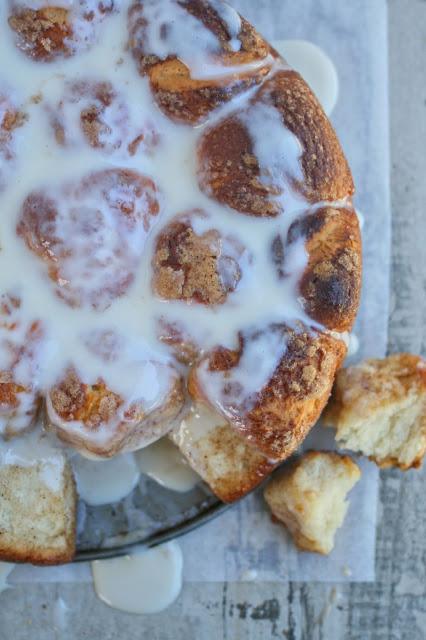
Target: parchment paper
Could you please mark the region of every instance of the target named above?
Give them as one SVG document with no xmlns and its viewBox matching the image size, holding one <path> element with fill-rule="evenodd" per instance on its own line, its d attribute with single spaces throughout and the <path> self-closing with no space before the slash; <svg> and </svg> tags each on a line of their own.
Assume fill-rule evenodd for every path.
<svg viewBox="0 0 426 640">
<path fill-rule="evenodd" d="M 365 214 L 364 241 L 364 283 L 361 310 L 355 330 L 361 345 L 356 358 L 385 355 L 387 343 L 390 252 L 390 227 L 387 46 L 387 9 L 385 0 L 355 0 L 340 2 L 333 0 L 233 0 L 232 4 L 244 14 L 269 39 L 306 39 L 318 44 L 331 56 L 337 66 L 340 83 L 339 102 L 332 118 L 350 162 L 357 187 L 356 205 Z M 184 578 L 189 581 L 242 581 L 256 579 L 262 581 L 292 580 L 303 581 L 374 581 L 375 534 L 378 487 L 378 469 L 366 460 L 361 460 L 362 478 L 351 494 L 349 511 L 344 525 L 337 535 L 336 547 L 329 557 L 298 553 L 283 528 L 272 523 L 259 494 L 252 495 L 216 520 L 181 539 L 184 553 Z M 34 581 L 85 581 L 90 579 L 90 568 L 84 564 L 62 568 L 37 569 L 30 567 L 19 567 L 12 573 L 11 582 Z M 332 433 L 317 426 L 312 433 L 306 446 L 312 448 L 326 448 L 332 445 Z"/>
</svg>

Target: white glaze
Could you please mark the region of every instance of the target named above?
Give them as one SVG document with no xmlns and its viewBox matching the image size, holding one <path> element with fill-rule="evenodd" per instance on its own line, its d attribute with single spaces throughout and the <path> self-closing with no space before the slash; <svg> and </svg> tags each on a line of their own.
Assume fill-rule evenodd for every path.
<svg viewBox="0 0 426 640">
<path fill-rule="evenodd" d="M 157 613 L 162 611 L 172 604 L 178 597 L 182 586 L 182 574 L 183 562 L 181 549 L 175 541 L 155 548 L 119 558 L 92 562 L 92 570 L 95 590 L 99 598 L 109 606 L 129 613 L 140 614 Z"/>
<path fill-rule="evenodd" d="M 139 479 L 139 469 L 132 454 L 119 455 L 109 460 L 89 460 L 77 454 L 71 458 L 71 462 L 77 484 L 78 496 L 89 505 L 96 506 L 117 502 L 131 493 L 138 483 Z"/>
<path fill-rule="evenodd" d="M 0 594 L 8 588 L 9 586 L 7 579 L 10 574 L 14 568 L 16 564 L 4 562 L 0 562 Z"/>
<path fill-rule="evenodd" d="M 359 350 L 360 346 L 359 338 L 358 337 L 355 333 L 351 333 L 349 337 L 348 356 L 349 357 L 356 355 Z"/>
<path fill-rule="evenodd" d="M 6 441 L 0 438 L 0 466 L 38 467 L 41 481 L 45 483 L 46 487 L 51 491 L 58 494 L 62 488 L 65 459 L 63 453 L 54 446 L 51 439 L 37 429 L 24 437 L 14 439 Z"/>
<path fill-rule="evenodd" d="M 78 52 L 92 47 L 96 40 L 96 32 L 98 24 L 103 21 L 104 16 L 100 8 L 101 3 L 97 0 L 84 0 L 77 2 L 74 0 L 4 0 L 4 4 L 10 3 L 16 7 L 30 8 L 36 10 L 46 6 L 51 6 L 64 8 L 70 11 L 73 19 L 73 33 L 72 38 L 66 38 L 65 41 L 70 50 Z M 85 19 L 85 13 L 90 13 L 92 16 L 91 20 Z M 121 2 L 121 0 L 114 0 L 117 7 Z"/>
<path fill-rule="evenodd" d="M 207 436 L 213 430 L 224 422 L 223 418 L 209 408 L 202 404 L 193 404 L 189 413 L 181 422 L 179 426 L 174 432 L 174 439 L 176 443 L 181 450 L 190 450 L 193 445 L 199 440 Z"/>
<path fill-rule="evenodd" d="M 198 369 L 198 376 L 205 395 L 215 403 L 220 411 L 226 415 L 230 407 L 241 407 L 250 408 L 255 403 L 258 393 L 271 378 L 286 350 L 285 337 L 280 329 L 272 330 L 246 337 L 242 354 L 237 365 L 230 369 L 225 379 L 223 371 L 210 371 L 206 360 Z M 224 383 L 228 390 L 224 393 Z"/>
<path fill-rule="evenodd" d="M 339 92 L 339 81 L 336 68 L 330 57 L 319 47 L 311 42 L 300 40 L 278 40 L 271 43 L 277 50 L 283 56 L 290 66 L 300 73 L 316 95 L 323 107 L 327 115 L 331 115 L 337 103 Z"/>
<path fill-rule="evenodd" d="M 174 0 L 146 0 L 143 4 L 143 11 L 141 15 L 146 22 L 139 36 L 146 52 L 164 59 L 170 56 L 175 56 L 183 62 L 189 70 L 192 77 L 200 80 L 215 79 L 238 73 L 247 73 L 271 63 L 272 57 L 268 55 L 263 59 L 257 60 L 251 63 L 235 65 L 223 63 L 218 57 L 222 50 L 219 39 L 198 20 L 190 14 Z M 224 22 L 229 32 L 231 49 L 236 53 L 240 50 L 241 44 L 238 38 L 241 26 L 241 21 L 236 11 L 220 0 L 213 0 L 211 4 Z"/>
<path fill-rule="evenodd" d="M 279 233 L 284 237 L 292 221 L 305 211 L 307 204 L 289 187 L 292 179 L 302 179 L 300 142 L 283 126 L 277 112 L 265 103 L 251 109 L 249 118 L 243 112 L 254 89 L 212 114 L 209 122 L 196 128 L 175 124 L 161 113 L 152 98 L 147 79 L 137 75 L 136 64 L 126 46 L 128 0 L 116 3 L 117 11 L 97 22 L 90 34 L 77 37 L 74 56 L 47 64 L 32 62 L 13 46 L 13 35 L 7 25 L 7 3 L 0 3 L 0 60 L 7 60 L 0 73 L 0 87 L 11 87 L 14 100 L 28 115 L 27 121 L 17 134 L 15 173 L 7 188 L 0 192 L 0 234 L 0 292 L 18 291 L 23 301 L 23 325 L 39 318 L 46 340 L 46 349 L 37 372 L 37 382 L 42 392 L 52 385 L 71 363 L 85 382 L 94 383 L 100 375 L 109 387 L 124 398 L 122 413 L 137 399 L 148 413 L 163 404 L 177 373 L 168 349 L 158 341 L 159 320 L 180 326 L 207 350 L 219 344 L 235 349 L 239 331 L 266 327 L 275 322 L 309 321 L 298 296 L 298 283 L 307 261 L 302 239 L 288 247 L 286 279 L 279 279 L 271 261 L 271 243 Z M 197 233 L 211 228 L 212 218 L 220 235 L 233 238 L 243 250 L 243 276 L 235 292 L 219 307 L 163 301 L 152 295 L 151 264 L 157 231 L 177 214 L 198 208 L 210 214 L 197 222 Z M 84 223 L 97 210 L 105 225 L 94 236 L 97 242 L 96 259 L 115 262 L 114 251 L 123 245 L 133 279 L 124 294 L 96 311 L 83 294 L 81 307 L 72 308 L 57 296 L 42 261 L 31 253 L 15 231 L 25 195 L 44 188 L 60 202 L 60 227 L 58 233 L 80 259 L 65 265 L 64 274 L 81 288 L 103 287 L 109 276 L 108 269 L 87 276 L 87 246 L 84 232 L 76 236 L 68 219 L 74 210 Z M 257 219 L 230 211 L 199 191 L 196 172 L 196 146 L 205 128 L 238 108 L 247 124 L 262 170 L 262 180 L 279 184 L 278 200 L 285 209 L 285 218 Z M 149 18 L 161 14 L 161 20 L 148 28 L 148 48 L 160 56 L 176 53 L 197 77 L 235 73 L 235 68 L 220 66 L 217 61 L 218 43 L 215 37 L 173 0 L 145 2 Z M 90 173 L 115 167 L 136 170 L 154 179 L 161 212 L 151 222 L 151 230 L 138 226 L 133 233 L 117 228 L 117 223 L 103 196 L 92 192 L 81 202 L 75 186 Z M 106 136 L 104 150 L 90 147 L 81 132 L 77 110 L 86 104 L 70 100 L 70 83 L 77 81 L 96 82 L 110 80 L 119 102 L 103 115 L 108 130 L 123 120 L 123 136 Z M 245 385 L 244 398 L 262 387 L 275 367 L 283 347 L 273 335 L 264 338 L 247 351 L 235 376 Z M 237 48 L 240 18 L 232 9 L 214 2 Z M 111 358 L 100 355 L 91 337 L 114 335 L 119 347 Z M 67 135 L 65 146 L 60 146 L 54 138 L 51 113 L 61 110 Z M 135 155 L 128 154 L 128 142 L 137 138 L 142 128 L 148 142 L 139 146 Z M 165 425 L 164 430 L 145 435 L 144 446 L 161 436 L 172 425 Z M 160 22 L 174 20 L 165 38 L 160 36 Z M 115 424 L 99 431 L 98 440 L 110 437 Z M 66 423 L 66 428 L 79 434 L 80 424 Z M 52 416 L 50 400 L 46 404 Z"/>
<path fill-rule="evenodd" d="M 189 466 L 177 447 L 167 438 L 163 438 L 148 447 L 136 452 L 135 455 L 140 471 L 154 480 L 162 486 L 174 491 L 181 492 L 186 492 L 191 490 L 200 482 L 200 478 Z"/>
</svg>

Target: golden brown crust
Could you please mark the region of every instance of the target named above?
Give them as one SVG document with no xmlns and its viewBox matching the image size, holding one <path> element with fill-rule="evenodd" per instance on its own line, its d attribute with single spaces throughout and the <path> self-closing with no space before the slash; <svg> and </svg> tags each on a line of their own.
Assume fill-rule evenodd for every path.
<svg viewBox="0 0 426 640">
<path fill-rule="evenodd" d="M 329 426 L 333 426 L 337 429 L 336 438 L 341 447 L 361 452 L 382 468 L 396 467 L 404 471 L 421 467 L 426 451 L 426 363 L 422 357 L 405 353 L 390 355 L 382 360 L 371 359 L 354 366 L 341 370 L 337 376 L 331 400 L 324 414 L 323 423 Z"/>
<path fill-rule="evenodd" d="M 308 264 L 299 284 L 299 288 L 304 300 L 305 310 L 309 316 L 330 330 L 341 332 L 351 331 L 359 305 L 361 289 L 361 240 L 358 219 L 353 209 L 324 207 L 295 221 L 290 227 L 285 244 L 279 235 L 273 242 L 273 257 L 279 277 L 285 276 L 286 252 L 291 245 L 301 239 L 305 239 L 305 245 L 309 258 Z"/>
<path fill-rule="evenodd" d="M 71 57 L 75 51 L 75 29 L 74 20 L 85 21 L 93 30 L 95 23 L 114 10 L 114 0 L 99 0 L 94 10 L 88 7 L 85 0 L 80 0 L 77 7 L 67 8 L 51 5 L 46 2 L 46 6 L 37 9 L 27 8 L 22 2 L 18 3 L 14 0 L 9 0 L 11 10 L 8 21 L 10 27 L 16 35 L 16 46 L 26 55 L 35 61 L 50 62 L 60 57 Z M 86 36 L 83 46 L 87 46 L 90 38 Z"/>
<path fill-rule="evenodd" d="M 283 211 L 283 205 L 277 197 L 283 193 L 284 185 L 290 180 L 290 186 L 312 203 L 341 200 L 353 194 L 354 188 L 350 170 L 334 131 L 316 98 L 301 77 L 294 71 L 280 71 L 265 81 L 252 101 L 252 107 L 262 104 L 274 107 L 281 114 L 284 134 L 285 127 L 297 137 L 303 150 L 301 161 L 303 180 L 289 179 L 284 173 L 281 177 L 267 175 L 269 168 L 260 166 L 247 125 L 238 115 L 231 116 L 207 130 L 201 140 L 198 151 L 199 161 L 199 180 L 201 188 L 210 196 L 239 212 L 259 217 L 273 217 Z M 244 117 L 250 120 L 250 106 Z"/>
<path fill-rule="evenodd" d="M 198 150 L 198 172 L 200 186 L 205 193 L 220 202 L 229 206 L 238 212 L 261 217 L 274 217 L 280 213 L 280 207 L 278 202 L 269 196 L 276 195 L 276 190 L 272 189 L 261 180 L 261 172 L 258 160 L 254 154 L 253 144 L 246 126 L 237 116 L 232 116 L 220 122 L 208 130 L 201 139 Z"/>
<path fill-rule="evenodd" d="M 55 432 L 60 439 L 74 447 L 100 457 L 111 457 L 123 451 L 132 451 L 144 445 L 146 439 L 150 440 L 157 439 L 167 432 L 181 412 L 185 399 L 182 380 L 177 374 L 173 377 L 170 389 L 161 406 L 147 413 L 141 402 L 134 402 L 128 407 L 124 408 L 124 399 L 110 389 L 100 377 L 93 385 L 84 383 L 73 368 L 69 368 L 63 378 L 48 392 L 46 416 L 46 428 Z M 73 427 L 78 424 L 78 431 Z"/>
<path fill-rule="evenodd" d="M 276 465 L 251 445 L 230 425 L 225 423 L 224 418 L 208 409 L 204 405 L 198 404 L 194 410 L 198 416 L 197 421 L 207 421 L 203 426 L 201 435 L 197 422 L 193 430 L 190 416 L 185 418 L 181 425 L 173 429 L 170 436 L 190 465 L 210 487 L 215 494 L 224 502 L 233 502 L 239 499 L 260 484 L 270 473 Z"/>
<path fill-rule="evenodd" d="M 254 406 L 226 407 L 226 382 L 227 372 L 237 365 L 244 350 L 244 336 L 241 339 L 239 352 L 221 348 L 207 355 L 199 364 L 192 369 L 189 380 L 189 391 L 193 398 L 201 398 L 215 408 L 224 411 L 231 424 L 257 448 L 272 460 L 283 460 L 290 456 L 304 439 L 323 409 L 329 397 L 335 374 L 347 352 L 344 343 L 328 335 L 308 331 L 304 329 L 296 331 L 284 325 L 281 328 L 283 339 L 286 343 L 286 350 L 278 366 L 266 386 L 257 393 Z M 198 369 L 204 366 L 206 360 L 208 364 L 208 370 L 214 372 L 223 372 L 223 386 L 220 397 L 209 397 L 199 378 Z"/>
<path fill-rule="evenodd" d="M 240 93 L 259 83 L 270 72 L 271 62 L 265 60 L 272 51 L 269 46 L 246 20 L 241 19 L 241 30 L 238 36 L 241 46 L 240 51 L 235 51 L 231 45 L 232 37 L 222 19 L 206 0 L 196 0 L 177 2 L 180 6 L 202 22 L 207 29 L 217 37 L 220 46 L 219 57 L 221 64 L 232 67 L 265 61 L 265 65 L 248 71 L 234 72 L 215 80 L 211 78 L 200 80 L 191 78 L 191 72 L 185 64 L 174 56 L 162 60 L 145 49 L 145 41 L 146 21 L 143 9 L 143 1 L 136 0 L 129 11 L 129 30 L 130 38 L 129 45 L 142 75 L 148 75 L 154 98 L 161 109 L 172 119 L 190 124 L 196 124 L 205 119 L 212 110 L 227 102 Z"/>
<path fill-rule="evenodd" d="M 354 186 L 352 176 L 347 162 L 335 132 L 316 97 L 303 79 L 297 72 L 284 70 L 277 73 L 266 81 L 260 89 L 253 103 L 273 104 L 281 115 L 284 124 L 300 141 L 303 151 L 301 162 L 303 170 L 303 182 L 296 182 L 297 189 L 312 203 L 341 200 L 354 194 Z"/>
<path fill-rule="evenodd" d="M 209 485 L 217 497 L 226 503 L 231 503 L 241 498 L 261 484 L 275 468 L 275 464 L 249 444 L 229 425 L 221 425 L 210 436 L 207 464 L 212 466 L 214 462 L 214 456 L 226 451 L 229 467 L 229 474 L 220 473 Z"/>
<path fill-rule="evenodd" d="M 66 42 L 71 36 L 73 32 L 68 9 L 59 7 L 47 6 L 38 10 L 28 9 L 15 10 L 9 18 L 9 26 L 17 35 L 17 46 L 27 55 L 35 60 L 50 61 L 60 55 L 67 56 L 72 54 Z"/>
<path fill-rule="evenodd" d="M 50 398 L 53 408 L 60 419 L 66 422 L 76 421 L 82 423 L 87 430 L 96 430 L 113 419 L 123 402 L 122 398 L 110 390 L 101 378 L 94 384 L 89 385 L 83 383 L 74 369 L 70 369 L 63 380 L 53 387 L 50 393 Z"/>
<path fill-rule="evenodd" d="M 158 236 L 152 265 L 153 269 L 153 289 L 157 295 L 167 300 L 182 300 L 195 302 L 207 305 L 223 304 L 226 300 L 229 293 L 235 290 L 241 277 L 241 271 L 235 258 L 224 253 L 222 240 L 218 231 L 211 229 L 199 235 L 194 230 L 189 220 L 183 218 L 172 222 L 162 229 Z"/>
</svg>

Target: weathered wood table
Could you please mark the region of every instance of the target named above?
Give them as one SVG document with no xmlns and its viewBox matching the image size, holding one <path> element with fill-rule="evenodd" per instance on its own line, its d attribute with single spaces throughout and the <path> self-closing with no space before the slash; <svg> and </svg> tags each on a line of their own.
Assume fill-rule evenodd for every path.
<svg viewBox="0 0 426 640">
<path fill-rule="evenodd" d="M 187 584 L 179 600 L 163 614 L 141 618 L 115 612 L 98 601 L 90 585 L 62 585 L 42 584 L 17 587 L 2 595 L 0 603 L 0 640 L 84 640 L 143 640 L 231 640 L 283 638 L 290 640 L 418 640 L 426 638 L 426 508 L 425 499 L 426 475 L 425 471 L 402 473 L 391 471 L 382 471 L 377 546 L 377 579 L 375 584 L 340 585 L 324 584 Z M 393 261 L 389 351 L 407 350 L 426 354 L 426 4 L 425 0 L 389 0 L 389 13 L 392 158 Z M 59 593 L 70 608 L 67 631 L 54 631 L 54 604 Z"/>
</svg>

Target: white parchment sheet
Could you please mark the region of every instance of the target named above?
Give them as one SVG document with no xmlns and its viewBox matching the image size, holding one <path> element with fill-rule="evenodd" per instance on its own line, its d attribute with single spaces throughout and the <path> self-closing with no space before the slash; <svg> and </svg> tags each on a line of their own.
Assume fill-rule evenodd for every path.
<svg viewBox="0 0 426 640">
<path fill-rule="evenodd" d="M 387 9 L 385 0 L 354 0 L 338 2 L 334 0 L 230 0 L 269 39 L 306 39 L 318 44 L 330 55 L 336 64 L 340 82 L 339 102 L 332 118 L 350 162 L 357 187 L 356 205 L 364 214 L 364 280 L 362 306 L 356 328 L 361 347 L 356 357 L 384 356 L 387 343 L 390 249 L 390 226 L 387 47 Z M 374 581 L 375 534 L 378 487 L 378 469 L 366 460 L 361 460 L 362 478 L 351 494 L 349 512 L 343 528 L 339 531 L 335 549 L 329 557 L 297 552 L 283 528 L 272 523 L 259 494 L 252 495 L 209 524 L 181 539 L 185 561 L 184 576 L 187 581 L 240 581 L 256 579 L 260 581 L 294 580 L 301 581 Z M 90 579 L 90 569 L 86 564 L 61 568 L 36 569 L 31 567 L 20 567 L 14 570 L 10 581 L 84 581 Z M 308 439 L 309 448 L 324 448 L 332 445 L 332 433 L 317 426 Z"/>
</svg>

